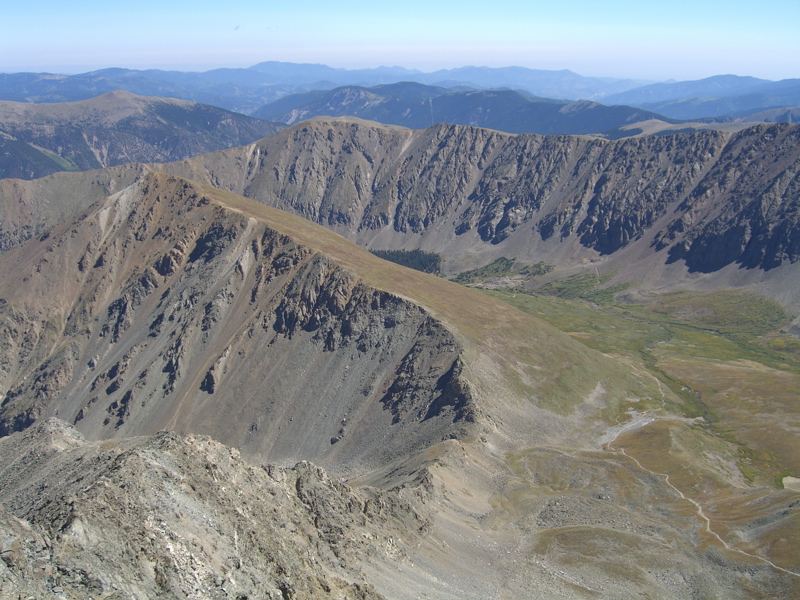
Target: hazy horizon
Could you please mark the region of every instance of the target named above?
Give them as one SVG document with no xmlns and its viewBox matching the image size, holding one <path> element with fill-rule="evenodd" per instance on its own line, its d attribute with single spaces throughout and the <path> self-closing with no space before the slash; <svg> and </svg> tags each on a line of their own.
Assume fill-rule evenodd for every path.
<svg viewBox="0 0 800 600">
<path fill-rule="evenodd" d="M 120 7 L 91 0 L 67 4 L 46 0 L 33 6 L 22 4 L 6 7 L 0 29 L 0 73 L 43 72 L 74 74 L 110 67 L 191 71 L 247 67 L 266 61 L 325 64 L 333 67 L 353 69 L 395 65 L 427 72 L 464 66 L 517 66 L 547 70 L 569 69 L 581 75 L 661 81 L 698 79 L 727 73 L 773 80 L 799 77 L 800 38 L 794 25 L 800 17 L 800 4 L 781 0 L 764 0 L 755 11 L 752 4 L 733 0 L 720 9 L 718 2 L 680 0 L 637 5 L 575 1 L 569 3 L 520 5 L 504 0 L 491 4 L 491 11 L 475 2 L 408 2 L 401 6 L 380 6 L 360 0 L 338 7 L 313 0 L 294 7 L 232 0 L 222 6 L 207 1 L 163 3 L 148 0 Z"/>
</svg>

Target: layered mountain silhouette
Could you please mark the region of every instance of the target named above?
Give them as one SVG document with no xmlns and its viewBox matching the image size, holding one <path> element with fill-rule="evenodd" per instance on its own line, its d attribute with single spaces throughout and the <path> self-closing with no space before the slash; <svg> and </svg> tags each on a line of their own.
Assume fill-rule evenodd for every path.
<svg viewBox="0 0 800 600">
<path fill-rule="evenodd" d="M 382 67 L 371 69 L 338 69 L 319 64 L 301 64 L 271 61 L 257 64 L 249 68 L 225 68 L 202 72 L 189 72 L 111 68 L 75 75 L 40 73 L 0 74 L 0 99 L 24 102 L 58 102 L 84 100 L 119 89 L 142 95 L 170 97 L 205 103 L 248 114 L 260 107 L 287 94 L 356 84 L 366 86 L 412 81 L 429 85 L 524 89 L 538 96 L 574 99 L 593 98 L 630 89 L 643 83 L 635 80 L 585 77 L 567 70 L 551 71 L 512 67 L 505 68 L 467 67 L 425 73 L 400 67 Z"/>
<path fill-rule="evenodd" d="M 373 87 L 381 85 L 410 82 L 456 90 L 519 90 L 536 97 L 601 102 L 607 106 L 625 105 L 664 115 L 668 118 L 685 120 L 742 115 L 753 115 L 751 120 L 758 120 L 757 114 L 767 109 L 800 106 L 797 79 L 791 79 L 774 82 L 751 77 L 720 75 L 696 81 L 652 83 L 628 79 L 582 76 L 567 70 L 551 71 L 514 67 L 494 68 L 469 66 L 426 73 L 400 67 L 382 67 L 370 69 L 339 69 L 320 64 L 298 64 L 271 61 L 260 63 L 249 68 L 225 68 L 202 72 L 190 72 L 112 68 L 74 75 L 39 73 L 0 74 L 0 99 L 20 102 L 49 103 L 85 100 L 117 90 L 125 90 L 139 95 L 178 98 L 212 105 L 250 115 L 266 104 L 277 101 L 288 95 L 348 86 Z"/>
<path fill-rule="evenodd" d="M 789 79 L 775 82 L 751 77 L 744 77 L 729 75 L 722 75 L 694 81 L 651 84 L 607 97 L 603 102 L 627 104 L 659 113 L 677 119 L 696 119 L 705 117 L 740 116 L 750 116 L 752 121 L 760 121 L 760 113 L 768 109 L 797 107 L 800 103 L 800 79 Z"/>
</svg>

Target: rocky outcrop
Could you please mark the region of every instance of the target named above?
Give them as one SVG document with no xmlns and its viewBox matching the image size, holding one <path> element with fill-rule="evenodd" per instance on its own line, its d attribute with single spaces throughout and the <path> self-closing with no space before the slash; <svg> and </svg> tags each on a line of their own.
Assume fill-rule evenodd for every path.
<svg viewBox="0 0 800 600">
<path fill-rule="evenodd" d="M 670 249 L 670 260 L 685 260 L 690 270 L 705 272 L 715 271 L 735 261 L 747 268 L 770 269 L 800 260 L 800 162 L 797 157 L 800 140 L 800 127 L 760 126 L 736 135 L 726 146 L 715 166 L 678 208 L 683 216 L 669 224 L 667 238 L 683 238 Z"/>
<path fill-rule="evenodd" d="M 427 532 L 429 520 L 396 493 L 365 487 L 355 490 L 332 479 L 320 468 L 305 462 L 292 468 L 258 467 L 244 462 L 237 452 L 202 436 L 182 437 L 169 433 L 111 443 L 89 442 L 63 421 L 49 420 L 0 441 L 0 544 L 0 595 L 6 597 L 50 595 L 143 598 L 351 598 L 366 600 L 382 598 L 360 568 L 368 562 L 389 564 Z"/>
</svg>

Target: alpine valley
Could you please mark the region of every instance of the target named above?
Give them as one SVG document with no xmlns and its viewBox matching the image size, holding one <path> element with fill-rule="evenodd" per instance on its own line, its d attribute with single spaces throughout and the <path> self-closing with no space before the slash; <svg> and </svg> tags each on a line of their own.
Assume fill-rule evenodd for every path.
<svg viewBox="0 0 800 600">
<path fill-rule="evenodd" d="M 800 595 L 800 339 L 800 125 L 776 123 L 610 140 L 597 137 L 512 133 L 453 123 L 413 129 L 354 118 L 319 116 L 234 147 L 167 162 L 161 156 L 90 170 L 0 180 L 0 596 L 11 598 L 511 599 L 516 598 L 788 598 Z M 436 257 L 439 273 L 425 273 L 379 258 L 380 251 Z M 124 93 L 101 100 L 152 104 Z M 167 106 L 197 114 L 198 106 L 183 102 Z"/>
</svg>

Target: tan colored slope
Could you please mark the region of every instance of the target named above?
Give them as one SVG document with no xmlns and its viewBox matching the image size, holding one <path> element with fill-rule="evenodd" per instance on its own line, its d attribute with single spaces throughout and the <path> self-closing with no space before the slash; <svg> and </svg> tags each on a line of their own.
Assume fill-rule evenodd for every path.
<svg viewBox="0 0 800 600">
<path fill-rule="evenodd" d="M 29 123 L 59 121 L 73 125 L 86 121 L 109 125 L 136 114 L 143 114 L 146 106 L 151 103 L 168 104 L 188 108 L 198 104 L 190 101 L 137 95 L 123 90 L 118 90 L 85 100 L 72 102 L 52 103 L 36 103 L 0 101 L 0 123 L 7 121 L 21 121 Z"/>
</svg>

